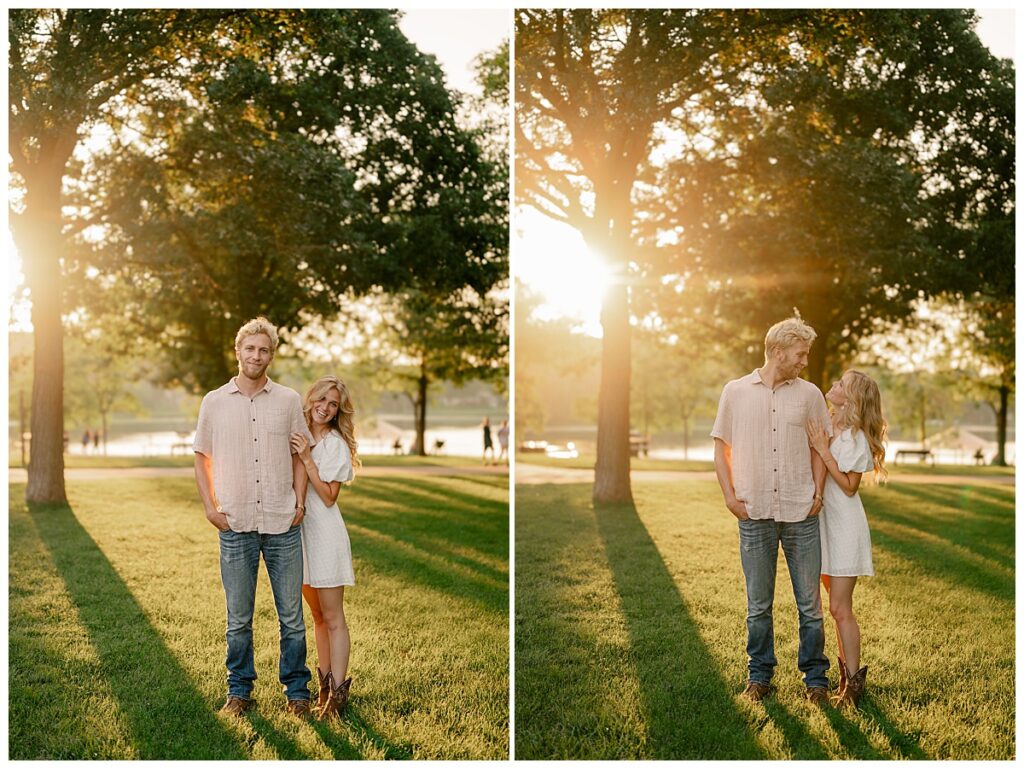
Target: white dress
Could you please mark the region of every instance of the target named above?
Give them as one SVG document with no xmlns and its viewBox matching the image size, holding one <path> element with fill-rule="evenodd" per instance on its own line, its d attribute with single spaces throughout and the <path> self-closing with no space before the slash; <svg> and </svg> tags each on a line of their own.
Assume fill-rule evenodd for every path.
<svg viewBox="0 0 1024 769">
<path fill-rule="evenodd" d="M 820 516 L 820 529 L 822 564 L 822 573 L 831 576 L 874 576 L 870 536 L 866 515 L 859 493 L 848 497 L 829 474 L 824 489 L 824 506 Z M 870 472 L 873 468 L 873 461 L 867 439 L 862 430 L 854 434 L 850 427 L 840 433 L 831 444 L 830 450 L 841 472 Z"/>
<path fill-rule="evenodd" d="M 306 497 L 306 512 L 301 527 L 301 535 L 303 555 L 303 583 L 319 588 L 342 586 L 351 586 L 355 584 L 349 537 L 337 503 L 327 507 L 310 482 Z M 311 449 L 311 453 L 320 477 L 325 483 L 333 481 L 347 482 L 352 480 L 354 476 L 349 447 L 337 432 L 331 431 Z"/>
</svg>

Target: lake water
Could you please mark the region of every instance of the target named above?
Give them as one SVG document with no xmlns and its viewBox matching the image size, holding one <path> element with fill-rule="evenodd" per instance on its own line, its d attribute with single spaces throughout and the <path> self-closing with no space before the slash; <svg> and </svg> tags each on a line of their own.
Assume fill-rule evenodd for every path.
<svg viewBox="0 0 1024 769">
<path fill-rule="evenodd" d="M 152 456 L 191 455 L 194 432 L 155 431 L 126 433 L 111 436 L 107 444 L 107 456 Z M 440 426 L 426 429 L 425 438 L 429 453 L 436 453 L 435 442 L 439 440 L 445 443 L 440 453 L 452 456 L 480 457 L 483 450 L 482 427 Z M 401 441 L 405 454 L 412 445 L 415 437 L 414 430 L 403 429 L 389 422 L 378 420 L 376 427 L 373 431 L 358 435 L 360 453 L 368 455 L 394 454 L 394 445 L 396 438 Z M 73 455 L 95 455 L 102 452 L 102 447 L 98 450 L 91 446 L 84 448 L 79 440 L 71 439 L 68 452 Z M 497 450 L 497 427 L 492 424 L 492 435 Z M 11 444 L 12 453 L 17 451 L 16 444 Z"/>
<path fill-rule="evenodd" d="M 684 454 L 683 448 L 653 448 L 649 454 L 649 458 L 680 460 L 684 459 L 714 461 L 714 446 L 710 443 L 690 447 L 689 452 Z M 975 464 L 973 451 L 964 449 L 935 447 L 931 449 L 937 464 Z M 897 452 L 901 450 L 915 450 L 921 448 L 918 442 L 892 441 L 887 444 L 886 457 L 887 464 L 893 463 Z M 1015 442 L 1006 442 L 1006 459 L 1011 464 L 1015 464 Z M 987 461 L 991 459 L 997 449 L 994 443 L 983 449 Z M 916 461 L 911 459 L 909 463 Z"/>
</svg>

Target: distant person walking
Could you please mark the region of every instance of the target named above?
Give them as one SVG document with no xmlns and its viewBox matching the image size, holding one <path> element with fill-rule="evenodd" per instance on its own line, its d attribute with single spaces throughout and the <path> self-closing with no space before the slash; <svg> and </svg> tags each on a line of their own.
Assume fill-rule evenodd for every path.
<svg viewBox="0 0 1024 769">
<path fill-rule="evenodd" d="M 829 474 L 824 489 L 824 506 L 820 518 L 820 533 L 822 558 L 821 579 L 829 595 L 829 610 L 835 622 L 840 676 L 838 695 L 831 701 L 837 706 L 857 706 L 865 690 L 867 667 L 860 667 L 861 638 L 859 625 L 853 611 L 853 593 L 859 576 L 874 576 L 870 536 L 865 510 L 858 491 L 863 473 L 873 472 L 875 479 L 886 477 L 884 462 L 887 424 L 883 416 L 879 387 L 871 378 L 859 371 L 849 370 L 833 383 L 825 397 L 832 407 L 831 424 L 834 439 L 830 441 L 825 424 L 816 420 L 808 424 L 807 433 L 814 450 L 819 454 Z"/>
<path fill-rule="evenodd" d="M 500 450 L 499 455 L 499 461 L 504 461 L 507 465 L 508 461 L 508 455 L 510 431 L 507 419 L 503 420 L 502 424 L 498 431 L 498 437 Z"/>
<path fill-rule="evenodd" d="M 92 432 L 92 437 L 95 453 L 99 454 L 101 435 L 98 429 Z"/>
<path fill-rule="evenodd" d="M 483 463 L 486 465 L 494 462 L 494 450 L 491 427 L 489 421 L 489 417 L 485 416 L 482 421 L 483 437 Z M 488 460 L 488 453 L 490 453 L 490 463 Z"/>
<path fill-rule="evenodd" d="M 343 605 L 345 587 L 355 585 L 350 540 L 337 501 L 341 485 L 354 481 L 354 469 L 360 465 L 354 426 L 355 410 L 347 387 L 337 376 L 325 376 L 315 382 L 303 397 L 303 411 L 306 423 L 316 442 L 312 449 L 304 433 L 296 432 L 291 435 L 291 445 L 301 459 L 314 493 L 308 495 L 306 515 L 301 526 L 303 557 L 303 595 L 313 615 L 319 691 L 315 715 L 323 720 L 342 715 L 347 706 L 352 680 L 348 675 L 351 642 Z"/>
<path fill-rule="evenodd" d="M 308 479 L 300 457 L 290 452 L 289 435 L 299 432 L 312 444 L 298 393 L 270 380 L 266 372 L 274 356 L 278 338 L 276 327 L 262 316 L 244 324 L 236 334 L 234 348 L 239 374 L 202 399 L 194 441 L 196 481 L 207 519 L 219 532 L 221 578 L 225 590 L 227 613 L 227 699 L 220 712 L 239 717 L 252 706 L 251 694 L 256 677 L 253 641 L 253 622 L 258 569 L 261 554 L 266 565 L 280 628 L 279 679 L 287 695 L 286 711 L 302 718 L 310 714 L 308 683 L 312 675 L 306 666 L 306 639 L 302 608 L 303 557 L 300 525 L 304 516 Z"/>
<path fill-rule="evenodd" d="M 89 446 L 91 445 L 92 439 L 92 435 L 91 430 L 87 428 L 83 434 L 81 441 L 82 445 L 83 455 L 88 453 Z"/>
</svg>

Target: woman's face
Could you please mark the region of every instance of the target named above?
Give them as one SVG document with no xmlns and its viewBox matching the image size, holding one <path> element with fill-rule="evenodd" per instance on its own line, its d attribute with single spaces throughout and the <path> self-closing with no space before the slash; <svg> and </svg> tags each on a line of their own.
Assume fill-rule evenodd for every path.
<svg viewBox="0 0 1024 769">
<path fill-rule="evenodd" d="M 323 425 L 331 422 L 335 417 L 338 411 L 340 404 L 340 394 L 337 388 L 332 387 L 327 392 L 323 398 L 314 401 L 311 411 L 311 416 L 314 424 L 319 425 Z"/>
<path fill-rule="evenodd" d="M 837 407 L 841 407 L 846 404 L 847 400 L 846 389 L 846 382 L 848 378 L 845 376 L 834 382 L 826 395 L 827 400 Z"/>
</svg>

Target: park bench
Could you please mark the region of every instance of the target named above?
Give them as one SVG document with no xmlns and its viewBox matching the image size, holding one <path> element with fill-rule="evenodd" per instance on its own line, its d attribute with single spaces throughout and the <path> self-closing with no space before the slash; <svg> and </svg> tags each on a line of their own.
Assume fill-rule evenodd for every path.
<svg viewBox="0 0 1024 769">
<path fill-rule="evenodd" d="M 648 456 L 650 440 L 648 436 L 631 435 L 629 440 L 630 442 L 630 455 L 633 457 Z"/>
<path fill-rule="evenodd" d="M 908 458 L 912 457 L 917 459 L 919 463 L 930 461 L 931 465 L 935 465 L 934 455 L 930 450 L 926 449 L 911 450 L 909 449 L 901 449 L 896 452 L 895 459 L 895 464 L 899 465 L 901 458 Z"/>
</svg>

